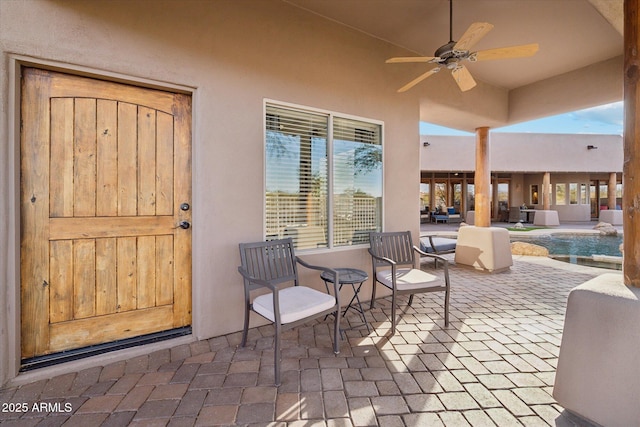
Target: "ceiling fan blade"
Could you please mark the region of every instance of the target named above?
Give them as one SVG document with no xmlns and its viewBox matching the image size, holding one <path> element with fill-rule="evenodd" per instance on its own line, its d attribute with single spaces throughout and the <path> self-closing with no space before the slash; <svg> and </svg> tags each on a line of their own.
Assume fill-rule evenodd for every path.
<svg viewBox="0 0 640 427">
<path fill-rule="evenodd" d="M 539 47 L 540 46 L 536 43 L 531 44 L 485 50 L 479 51 L 472 54 L 469 58 L 470 61 L 478 61 L 491 60 L 515 58 L 527 57 L 532 56 L 538 51 Z"/>
<path fill-rule="evenodd" d="M 388 59 L 384 62 L 389 63 L 418 63 L 435 62 L 440 58 L 436 57 L 396 57 Z"/>
<path fill-rule="evenodd" d="M 416 85 L 430 76 L 440 71 L 440 67 L 436 67 L 426 72 L 399 89 L 398 88 L 398 92 L 404 92 L 410 89 L 414 86 Z"/>
<path fill-rule="evenodd" d="M 479 22 L 475 23 L 472 23 L 460 39 L 453 48 L 455 50 L 464 51 L 468 51 L 474 45 L 492 29 L 493 29 L 493 25 L 489 23 Z"/>
<path fill-rule="evenodd" d="M 460 65 L 452 70 L 452 75 L 454 79 L 458 85 L 461 91 L 467 91 L 471 89 L 476 86 L 476 83 L 472 76 L 466 67 Z"/>
</svg>

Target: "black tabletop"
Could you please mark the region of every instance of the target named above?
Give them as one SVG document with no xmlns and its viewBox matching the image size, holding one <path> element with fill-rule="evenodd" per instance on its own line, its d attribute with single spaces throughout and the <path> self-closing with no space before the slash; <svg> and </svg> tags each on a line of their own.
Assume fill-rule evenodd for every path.
<svg viewBox="0 0 640 427">
<path fill-rule="evenodd" d="M 366 272 L 358 269 L 350 268 L 337 268 L 335 269 L 339 274 L 339 282 L 342 284 L 351 284 L 364 282 L 369 278 Z M 333 282 L 333 275 L 327 272 L 322 271 L 321 278 L 326 281 Z"/>
</svg>

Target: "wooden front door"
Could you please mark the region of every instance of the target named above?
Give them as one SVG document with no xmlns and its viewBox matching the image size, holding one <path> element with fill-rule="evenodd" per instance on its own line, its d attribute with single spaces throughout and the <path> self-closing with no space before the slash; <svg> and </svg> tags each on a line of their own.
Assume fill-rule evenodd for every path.
<svg viewBox="0 0 640 427">
<path fill-rule="evenodd" d="M 22 75 L 21 134 L 21 342 L 23 359 L 183 327 L 191 324 L 191 196 L 191 96 L 24 67 Z"/>
</svg>

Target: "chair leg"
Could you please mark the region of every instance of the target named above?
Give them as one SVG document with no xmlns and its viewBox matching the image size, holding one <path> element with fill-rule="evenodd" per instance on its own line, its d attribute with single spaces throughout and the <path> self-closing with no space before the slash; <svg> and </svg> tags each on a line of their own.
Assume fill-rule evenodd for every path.
<svg viewBox="0 0 640 427">
<path fill-rule="evenodd" d="M 444 305 L 445 317 L 445 326 L 448 326 L 449 324 L 449 306 L 450 292 L 448 288 L 445 292 L 445 301 Z"/>
<path fill-rule="evenodd" d="M 391 321 L 392 323 L 391 332 L 391 336 L 395 335 L 396 329 L 396 304 L 395 291 L 392 296 L 392 312 L 391 317 L 392 317 Z"/>
<path fill-rule="evenodd" d="M 250 310 L 248 306 L 245 307 L 244 320 L 243 334 L 242 336 L 241 347 L 245 347 L 246 345 L 248 333 L 249 320 L 250 314 Z"/>
<path fill-rule="evenodd" d="M 275 385 L 278 386 L 281 384 L 280 378 L 281 374 L 280 370 L 281 366 L 280 344 L 281 326 L 277 323 L 273 326 L 275 326 L 275 331 L 274 354 L 274 377 Z"/>
<path fill-rule="evenodd" d="M 411 306 L 412 304 L 413 299 L 414 295 L 415 294 L 410 294 L 409 300 L 408 302 L 408 306 Z"/>
<path fill-rule="evenodd" d="M 372 309 L 374 308 L 376 289 L 376 281 L 374 277 L 372 288 L 372 295 L 370 303 L 370 309 Z"/>
<path fill-rule="evenodd" d="M 336 314 L 335 312 L 334 333 L 334 354 L 338 355 L 340 351 L 339 347 L 340 337 L 340 326 L 341 312 L 340 307 L 337 307 Z"/>
</svg>

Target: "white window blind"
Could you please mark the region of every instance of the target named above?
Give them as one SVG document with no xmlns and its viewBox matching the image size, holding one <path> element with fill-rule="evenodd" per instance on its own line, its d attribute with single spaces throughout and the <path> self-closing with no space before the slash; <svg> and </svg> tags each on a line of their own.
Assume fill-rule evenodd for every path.
<svg viewBox="0 0 640 427">
<path fill-rule="evenodd" d="M 266 228 L 267 238 L 277 238 L 292 237 L 298 249 L 327 246 L 327 148 L 328 116 L 302 111 L 298 111 L 276 106 L 268 105 L 266 109 L 266 214 Z"/>
<path fill-rule="evenodd" d="M 267 239 L 293 237 L 297 249 L 352 245 L 368 242 L 368 232 L 381 229 L 382 165 L 381 124 L 339 117 L 329 113 L 322 113 L 267 103 L 265 110 L 265 150 L 266 166 L 265 217 Z"/>
<path fill-rule="evenodd" d="M 333 245 L 338 246 L 367 243 L 369 232 L 380 230 L 382 187 L 382 164 L 381 125 L 343 118 L 335 117 L 333 121 Z"/>
</svg>

